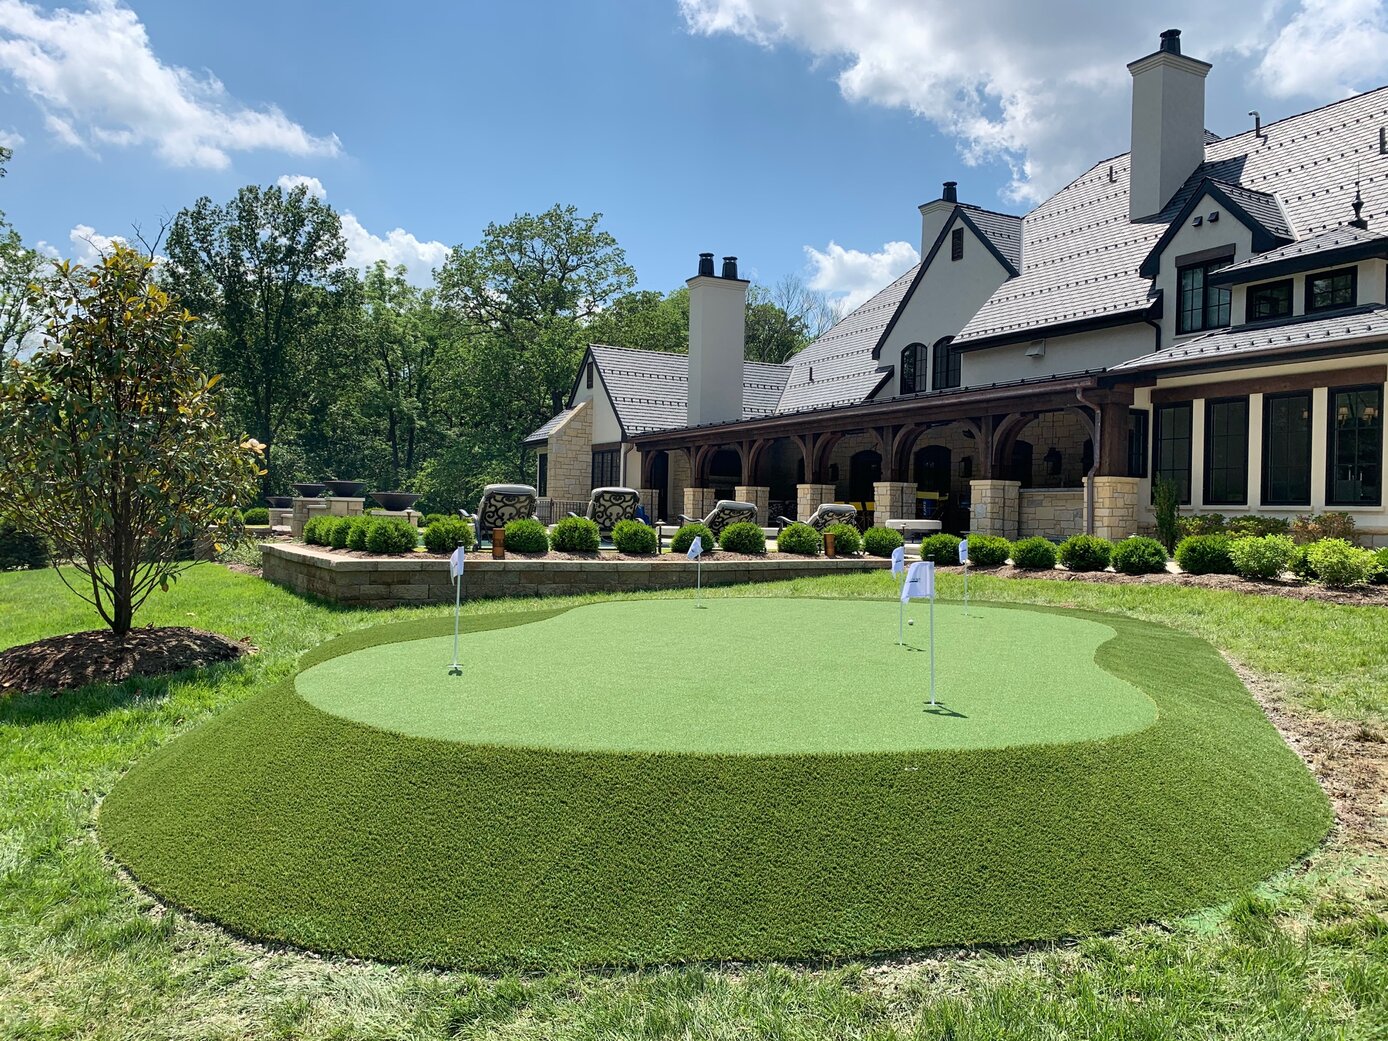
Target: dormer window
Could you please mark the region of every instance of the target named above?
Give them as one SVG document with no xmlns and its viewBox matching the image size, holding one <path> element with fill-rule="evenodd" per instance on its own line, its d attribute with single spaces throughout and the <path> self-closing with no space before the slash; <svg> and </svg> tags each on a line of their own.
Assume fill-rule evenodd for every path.
<svg viewBox="0 0 1388 1041">
<path fill-rule="evenodd" d="M 1246 321 L 1251 322 L 1268 320 L 1288 317 L 1292 315 L 1293 283 L 1291 279 L 1250 286 L 1247 291 Z"/>
<path fill-rule="evenodd" d="M 1230 324 L 1231 291 L 1226 287 L 1209 285 L 1208 274 L 1230 264 L 1232 257 L 1221 258 L 1178 267 L 1178 282 L 1179 300 L 1177 312 L 1178 325 L 1177 332 L 1183 334 L 1224 327 Z"/>
<path fill-rule="evenodd" d="M 1311 313 L 1353 306 L 1356 302 L 1357 278 L 1357 270 L 1351 267 L 1307 276 L 1306 283 L 1306 312 Z"/>
</svg>

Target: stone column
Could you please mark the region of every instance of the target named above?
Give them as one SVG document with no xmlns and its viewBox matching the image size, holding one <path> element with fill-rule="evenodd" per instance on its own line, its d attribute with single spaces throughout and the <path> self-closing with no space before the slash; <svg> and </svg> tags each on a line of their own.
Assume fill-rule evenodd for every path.
<svg viewBox="0 0 1388 1041">
<path fill-rule="evenodd" d="M 1139 479 L 1134 477 L 1096 476 L 1094 480 L 1094 507 L 1093 530 L 1095 535 L 1112 540 L 1120 540 L 1138 532 Z"/>
<path fill-rule="evenodd" d="M 797 484 L 797 520 L 806 521 L 821 504 L 835 501 L 836 486 L 832 484 Z"/>
<path fill-rule="evenodd" d="M 334 496 L 326 499 L 330 516 L 355 516 L 364 513 L 365 497 L 352 497 Z"/>
<path fill-rule="evenodd" d="M 1020 482 L 994 479 L 975 479 L 970 481 L 972 505 L 971 531 L 980 534 L 999 535 L 1014 541 L 1018 537 L 1019 525 L 1019 504 Z"/>
<path fill-rule="evenodd" d="M 737 500 L 751 503 L 757 507 L 757 524 L 764 526 L 768 525 L 769 502 L 770 488 L 766 486 L 736 486 L 734 493 Z"/>
<path fill-rule="evenodd" d="M 875 508 L 872 524 L 883 527 L 886 521 L 896 519 L 915 519 L 918 515 L 915 483 L 883 481 L 874 483 L 873 487 Z"/>
<path fill-rule="evenodd" d="M 705 518 L 712 509 L 716 501 L 716 493 L 714 489 L 701 487 L 689 487 L 684 490 L 684 499 L 683 514 L 699 519 Z"/>
</svg>

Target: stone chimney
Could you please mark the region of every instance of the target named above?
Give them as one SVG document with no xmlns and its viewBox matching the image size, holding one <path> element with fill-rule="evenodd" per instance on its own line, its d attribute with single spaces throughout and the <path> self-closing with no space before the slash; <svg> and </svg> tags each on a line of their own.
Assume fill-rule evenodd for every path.
<svg viewBox="0 0 1388 1041">
<path fill-rule="evenodd" d="M 687 423 L 691 426 L 735 421 L 742 419 L 746 305 L 749 282 L 738 277 L 737 257 L 724 257 L 721 276 L 714 276 L 713 253 L 700 254 L 698 274 L 687 282 L 689 293 L 689 371 Z"/>
<path fill-rule="evenodd" d="M 957 204 L 957 181 L 947 181 L 943 183 L 941 197 L 918 207 L 922 220 L 922 236 L 920 254 L 922 258 L 926 256 Z"/>
<path fill-rule="evenodd" d="M 1211 64 L 1182 55 L 1179 29 L 1163 31 L 1159 50 L 1128 65 L 1133 81 L 1131 137 L 1130 219 L 1148 218 L 1160 212 L 1204 159 L 1205 79 Z"/>
</svg>

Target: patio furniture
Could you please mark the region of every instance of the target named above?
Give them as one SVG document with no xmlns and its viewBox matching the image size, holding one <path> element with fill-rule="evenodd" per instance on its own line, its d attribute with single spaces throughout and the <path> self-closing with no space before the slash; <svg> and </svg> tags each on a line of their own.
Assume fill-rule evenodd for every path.
<svg viewBox="0 0 1388 1041">
<path fill-rule="evenodd" d="M 691 523 L 702 522 L 711 532 L 715 538 L 719 537 L 724 528 L 733 523 L 746 522 L 757 523 L 757 509 L 755 504 L 733 500 L 718 500 L 713 510 L 703 519 L 682 514 L 680 516 L 681 523 Z"/>
<path fill-rule="evenodd" d="M 601 532 L 610 532 L 616 524 L 624 520 L 635 519 L 640 507 L 640 497 L 638 491 L 629 487 L 599 487 L 592 490 L 585 514 L 586 519 L 596 522 Z M 570 511 L 568 516 L 579 517 L 578 513 Z"/>
<path fill-rule="evenodd" d="M 920 519 L 890 519 L 885 522 L 885 526 L 901 533 L 904 541 L 908 543 L 919 542 L 923 537 L 942 531 L 942 521 L 938 519 L 918 518 Z"/>
<path fill-rule="evenodd" d="M 821 503 L 805 523 L 822 533 L 829 525 L 838 523 L 855 524 L 858 510 L 853 506 L 839 503 Z M 782 528 L 795 522 L 790 517 L 781 516 L 776 519 Z"/>
<path fill-rule="evenodd" d="M 491 532 L 496 528 L 504 528 L 508 521 L 533 518 L 536 510 L 537 492 L 533 486 L 517 484 L 496 484 L 485 486 L 475 514 L 460 509 L 459 513 L 462 518 L 473 523 L 479 544 L 490 541 Z"/>
</svg>

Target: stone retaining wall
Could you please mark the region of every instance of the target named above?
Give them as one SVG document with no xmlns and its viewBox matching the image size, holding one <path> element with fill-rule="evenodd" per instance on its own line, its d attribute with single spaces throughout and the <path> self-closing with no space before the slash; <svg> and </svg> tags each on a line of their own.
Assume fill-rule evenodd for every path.
<svg viewBox="0 0 1388 1041">
<path fill-rule="evenodd" d="M 1062 539 L 1084 532 L 1084 489 L 1021 489 L 1019 495 L 1020 512 L 1019 537 L 1041 536 L 1052 539 Z"/>
<path fill-rule="evenodd" d="M 267 543 L 261 545 L 263 578 L 297 593 L 313 595 L 342 604 L 386 607 L 399 605 L 452 602 L 454 594 L 446 560 L 417 555 L 385 558 L 353 557 L 297 543 Z M 695 585 L 695 564 L 681 559 L 677 561 L 527 559 L 513 556 L 502 561 L 479 555 L 469 558 L 462 591 L 465 599 L 572 595 L 585 593 L 690 588 Z M 773 554 L 765 560 L 708 560 L 701 566 L 704 586 L 717 586 L 879 570 L 889 567 L 888 560 L 876 558 L 779 558 Z"/>
</svg>

